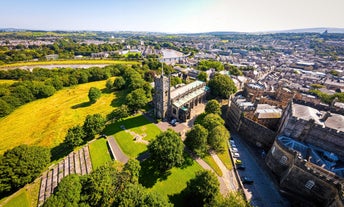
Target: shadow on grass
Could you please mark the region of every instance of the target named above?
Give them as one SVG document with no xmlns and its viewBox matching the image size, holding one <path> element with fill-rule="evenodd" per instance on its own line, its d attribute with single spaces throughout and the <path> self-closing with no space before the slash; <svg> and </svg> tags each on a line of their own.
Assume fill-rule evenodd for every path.
<svg viewBox="0 0 344 207">
<path fill-rule="evenodd" d="M 170 201 L 173 205 L 174 206 L 179 207 L 190 206 L 190 204 L 191 203 L 187 202 L 187 198 L 188 196 L 185 190 L 185 189 L 178 194 L 168 195 L 168 197 Z"/>
<path fill-rule="evenodd" d="M 160 181 L 165 180 L 166 180 L 171 173 L 170 171 L 162 172 L 156 167 L 158 165 L 155 163 L 150 159 L 146 159 L 146 160 L 140 163 L 141 164 L 141 168 L 139 178 L 139 183 L 143 185 L 144 187 L 149 188 L 153 187 L 158 180 Z"/>
<path fill-rule="evenodd" d="M 93 103 L 89 101 L 88 102 L 84 102 L 79 104 L 74 105 L 70 108 L 74 109 L 83 108 L 91 106 Z"/>
<path fill-rule="evenodd" d="M 121 128 L 122 124 L 125 128 L 125 129 L 129 129 L 146 125 L 147 124 L 151 123 L 150 121 L 146 119 L 143 115 L 139 115 L 141 116 L 136 116 L 130 117 L 126 119 L 120 121 L 107 125 L 103 131 L 103 133 L 108 135 L 112 135 L 118 132 L 124 130 Z"/>
<path fill-rule="evenodd" d="M 125 100 L 126 96 L 128 93 L 128 91 L 126 90 L 122 90 L 120 91 L 116 91 L 114 92 L 116 97 L 111 103 L 110 105 L 113 107 L 118 107 L 124 104 L 125 104 Z"/>
<path fill-rule="evenodd" d="M 53 161 L 58 160 L 66 156 L 71 152 L 73 151 L 73 148 L 69 147 L 66 143 L 61 143 L 61 144 L 51 149 L 51 160 Z"/>
</svg>

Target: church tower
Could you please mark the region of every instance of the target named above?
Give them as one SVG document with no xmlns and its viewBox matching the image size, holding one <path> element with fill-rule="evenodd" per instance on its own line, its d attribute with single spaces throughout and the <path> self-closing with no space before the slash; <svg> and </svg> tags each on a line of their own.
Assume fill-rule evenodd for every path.
<svg viewBox="0 0 344 207">
<path fill-rule="evenodd" d="M 156 76 L 154 80 L 155 90 L 153 101 L 154 101 L 154 115 L 158 118 L 164 120 L 169 117 L 170 99 L 170 77 L 166 77 L 165 78 L 163 68 L 161 76 Z"/>
</svg>

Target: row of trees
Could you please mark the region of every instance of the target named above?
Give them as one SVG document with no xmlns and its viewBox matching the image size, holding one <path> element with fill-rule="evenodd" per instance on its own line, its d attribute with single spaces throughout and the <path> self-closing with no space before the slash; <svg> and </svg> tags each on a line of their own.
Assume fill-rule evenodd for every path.
<svg viewBox="0 0 344 207">
<path fill-rule="evenodd" d="M 105 126 L 105 122 L 106 122 L 105 118 L 103 117 L 99 114 L 96 114 L 92 115 L 87 115 L 85 120 L 82 126 L 78 125 L 71 128 L 69 128 L 64 141 L 65 144 L 72 149 L 77 146 L 79 146 L 88 141 L 94 138 L 94 136 L 101 133 Z"/>
<path fill-rule="evenodd" d="M 0 198 L 6 196 L 22 187 L 26 184 L 32 182 L 50 162 L 50 150 L 44 147 L 36 146 L 21 145 L 6 151 L 4 155 L 0 155 Z"/>
<path fill-rule="evenodd" d="M 65 87 L 94 81 L 105 80 L 112 76 L 120 74 L 120 69 L 124 67 L 120 65 L 113 65 L 102 68 L 96 67 L 85 69 L 72 69 L 68 68 L 51 70 L 47 69 L 36 68 L 31 72 L 24 70 L 17 69 L 13 70 L 0 70 L 0 79 L 6 79 L 17 80 L 17 82 L 10 84 L 0 84 L 0 117 L 3 117 L 9 114 L 18 107 L 29 102 L 39 99 L 51 96 L 57 91 Z M 94 102 L 94 99 L 90 100 Z M 99 96 L 99 94 L 95 96 Z"/>
<path fill-rule="evenodd" d="M 227 144 L 227 140 L 230 136 L 228 130 L 224 126 L 224 120 L 220 117 L 221 111 L 220 104 L 215 100 L 210 100 L 207 104 L 205 109 L 205 113 L 201 114 L 196 119 L 195 124 L 191 130 L 186 133 L 185 145 L 189 147 L 190 150 L 200 157 L 203 157 L 207 155 L 209 150 L 212 150 L 216 152 L 221 153 L 227 149 L 226 144 Z"/>
</svg>

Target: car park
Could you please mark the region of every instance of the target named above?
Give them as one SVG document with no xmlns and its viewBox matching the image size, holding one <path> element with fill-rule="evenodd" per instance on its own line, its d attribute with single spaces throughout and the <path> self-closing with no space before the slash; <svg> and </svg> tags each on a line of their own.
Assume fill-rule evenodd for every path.
<svg viewBox="0 0 344 207">
<path fill-rule="evenodd" d="M 246 176 L 242 176 L 244 177 L 241 177 L 241 180 L 243 184 L 253 184 L 254 182 L 252 179 Z"/>
</svg>

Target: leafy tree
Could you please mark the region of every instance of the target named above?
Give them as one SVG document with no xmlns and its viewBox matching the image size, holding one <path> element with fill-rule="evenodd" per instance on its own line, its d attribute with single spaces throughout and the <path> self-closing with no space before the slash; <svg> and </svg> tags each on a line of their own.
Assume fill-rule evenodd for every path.
<svg viewBox="0 0 344 207">
<path fill-rule="evenodd" d="M 127 163 L 124 166 L 123 171 L 122 169 L 122 174 L 123 174 L 127 177 L 128 181 L 135 184 L 138 183 L 138 180 L 141 168 L 140 163 L 138 160 L 134 159 L 129 159 Z"/>
<path fill-rule="evenodd" d="M 243 74 L 242 72 L 237 66 L 226 64 L 225 67 L 226 71 L 227 69 L 231 75 L 240 76 L 244 75 Z"/>
<path fill-rule="evenodd" d="M 56 90 L 53 86 L 49 85 L 45 85 L 41 87 L 37 98 L 44 98 L 52 96 L 56 91 Z"/>
<path fill-rule="evenodd" d="M 4 100 L 1 97 L 0 99 L 0 117 L 3 117 L 9 114 L 14 110 L 13 107 Z"/>
<path fill-rule="evenodd" d="M 207 148 L 207 143 L 208 131 L 202 125 L 198 124 L 196 124 L 191 130 L 187 132 L 185 142 L 184 140 L 185 145 L 189 147 L 196 155 L 200 157 L 204 157 L 206 155 L 208 147 Z"/>
<path fill-rule="evenodd" d="M 215 127 L 220 125 L 224 125 L 224 120 L 217 114 L 209 113 L 211 114 L 207 114 L 200 123 L 200 124 L 204 127 L 209 131 L 215 128 Z"/>
<path fill-rule="evenodd" d="M 216 177 L 215 174 L 209 171 L 200 171 L 196 173 L 196 177 L 195 178 L 190 180 L 187 184 L 186 191 L 188 204 L 191 206 L 202 206 L 212 204 L 215 200 L 219 194 L 219 182 Z"/>
<path fill-rule="evenodd" d="M 220 74 L 215 74 L 215 77 L 209 81 L 209 84 L 208 84 L 211 90 L 211 94 L 216 97 L 225 98 L 229 98 L 230 95 L 236 92 L 236 87 L 233 81 L 229 76 Z"/>
<path fill-rule="evenodd" d="M 37 177 L 50 161 L 50 153 L 49 149 L 38 146 L 21 145 L 5 152 L 3 156 L 0 157 L 0 194 L 3 195 L 18 189 L 26 184 L 31 182 Z"/>
<path fill-rule="evenodd" d="M 84 130 L 80 125 L 73 127 L 68 129 L 68 131 L 64 141 L 69 147 L 73 148 L 82 144 L 85 136 Z"/>
<path fill-rule="evenodd" d="M 91 103 L 95 103 L 97 100 L 98 99 L 101 97 L 101 92 L 98 88 L 94 87 L 91 87 L 89 90 L 88 96 Z"/>
<path fill-rule="evenodd" d="M 126 96 L 126 101 L 129 108 L 131 110 L 135 112 L 140 109 L 144 107 L 148 102 L 149 101 L 146 95 L 146 93 L 144 89 L 140 88 L 133 91 Z"/>
<path fill-rule="evenodd" d="M 221 115 L 221 107 L 218 101 L 214 99 L 211 100 L 207 102 L 209 103 L 207 103 L 205 108 L 205 112 L 209 114 L 210 113 Z"/>
<path fill-rule="evenodd" d="M 212 149 L 216 152 L 221 153 L 225 151 L 226 147 L 226 139 L 227 141 L 229 137 L 229 133 L 228 131 L 223 125 L 219 125 L 210 130 L 209 131 L 208 140 L 207 140 L 210 147 Z"/>
<path fill-rule="evenodd" d="M 123 86 L 124 88 L 126 82 L 125 81 L 123 78 L 124 77 L 116 77 L 114 81 L 113 86 L 115 90 L 119 90 L 123 89 Z"/>
<path fill-rule="evenodd" d="M 121 106 L 115 109 L 109 114 L 107 116 L 107 120 L 112 121 L 110 120 L 115 121 L 120 120 L 129 116 L 129 112 L 128 112 L 129 110 L 127 105 L 121 105 Z"/>
<path fill-rule="evenodd" d="M 238 191 L 234 192 L 229 192 L 225 197 L 221 196 L 218 196 L 215 200 L 211 205 L 211 206 L 222 207 L 250 207 L 251 205 L 247 202 L 242 194 Z"/>
<path fill-rule="evenodd" d="M 221 71 L 224 70 L 224 67 L 222 63 L 218 61 L 210 60 L 201 60 L 198 65 L 198 69 L 204 71 L 208 70 L 209 69 L 213 68 L 217 71 Z"/>
<path fill-rule="evenodd" d="M 110 79 L 109 78 L 106 82 L 106 88 L 110 91 L 111 91 L 114 85 L 114 81 L 113 81 Z"/>
<path fill-rule="evenodd" d="M 44 207 L 56 207 L 73 206 L 77 207 L 81 198 L 82 185 L 80 181 L 80 177 L 78 175 L 72 174 L 63 178 L 59 184 L 58 185 L 53 195 L 47 199 L 43 206 Z"/>
<path fill-rule="evenodd" d="M 169 203 L 167 199 L 158 194 L 154 193 L 148 192 L 148 190 L 141 185 L 139 184 L 129 184 L 117 197 L 115 202 L 115 206 L 124 207 L 130 206 L 143 207 L 151 206 L 158 207 L 170 207 L 173 205 Z"/>
<path fill-rule="evenodd" d="M 156 139 L 149 143 L 148 148 L 149 151 L 152 159 L 156 162 L 156 166 L 157 166 L 163 171 L 170 169 L 175 166 L 179 166 L 183 163 L 184 159 L 183 155 L 184 147 L 183 143 L 179 135 L 175 132 L 169 129 L 168 130 L 157 135 Z"/>
<path fill-rule="evenodd" d="M 198 74 L 197 78 L 198 80 L 206 82 L 207 80 L 207 73 L 203 71 L 202 71 Z"/>
<path fill-rule="evenodd" d="M 94 171 L 88 176 L 83 189 L 82 195 L 87 203 L 91 206 L 111 206 L 116 195 L 118 193 L 122 191 L 126 183 L 122 183 L 118 171 L 112 166 L 108 164 L 98 168 Z"/>
<path fill-rule="evenodd" d="M 175 86 L 182 83 L 182 79 L 178 77 L 172 76 L 171 79 L 171 86 Z"/>
<path fill-rule="evenodd" d="M 95 135 L 98 134 L 104 129 L 105 125 L 105 119 L 99 114 L 95 114 L 93 115 L 87 115 L 83 125 L 83 129 L 85 133 L 85 135 L 87 139 L 91 139 L 94 138 Z"/>
</svg>

